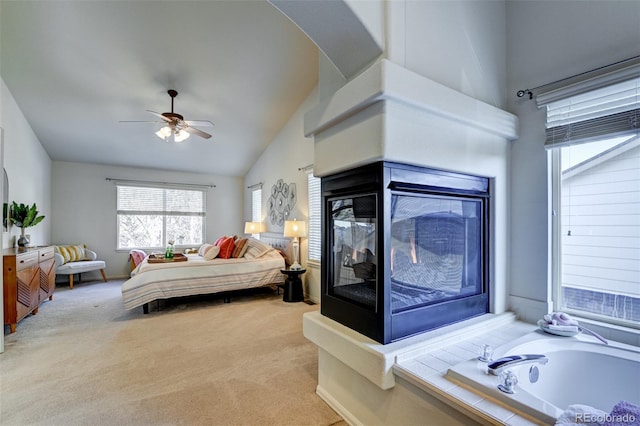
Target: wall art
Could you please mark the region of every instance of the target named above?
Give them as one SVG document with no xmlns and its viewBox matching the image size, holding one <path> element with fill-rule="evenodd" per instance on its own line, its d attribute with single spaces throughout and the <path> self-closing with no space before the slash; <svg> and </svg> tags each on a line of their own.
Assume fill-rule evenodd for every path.
<svg viewBox="0 0 640 426">
<path fill-rule="evenodd" d="M 267 202 L 267 208 L 269 217 L 271 224 L 279 226 L 284 226 L 284 222 L 288 219 L 290 213 L 293 209 L 297 201 L 297 191 L 295 183 L 285 183 L 283 179 L 279 179 L 272 187 L 270 196 Z"/>
</svg>

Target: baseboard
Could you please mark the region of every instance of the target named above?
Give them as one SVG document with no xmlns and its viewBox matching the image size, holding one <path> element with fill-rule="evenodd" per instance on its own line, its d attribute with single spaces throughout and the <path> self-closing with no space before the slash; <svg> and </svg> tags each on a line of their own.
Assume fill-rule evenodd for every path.
<svg viewBox="0 0 640 426">
<path fill-rule="evenodd" d="M 324 401 L 339 415 L 351 426 L 364 426 L 356 417 L 352 415 L 350 411 L 348 410 L 328 393 L 320 384 L 316 388 L 316 394 Z"/>
<path fill-rule="evenodd" d="M 305 296 L 305 302 L 309 304 L 320 304 L 320 299 L 316 297 L 311 296 L 307 294 Z"/>
</svg>

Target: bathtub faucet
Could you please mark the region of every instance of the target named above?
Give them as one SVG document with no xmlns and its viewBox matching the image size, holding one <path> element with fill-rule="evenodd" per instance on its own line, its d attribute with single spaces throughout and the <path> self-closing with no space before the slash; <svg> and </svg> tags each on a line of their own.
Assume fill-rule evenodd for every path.
<svg viewBox="0 0 640 426">
<path fill-rule="evenodd" d="M 513 355 L 500 358 L 488 364 L 488 372 L 494 375 L 500 375 L 501 372 L 509 368 L 524 364 L 535 363 L 545 364 L 548 362 L 548 358 L 544 355 L 534 354 L 525 354 L 521 355 Z"/>
</svg>

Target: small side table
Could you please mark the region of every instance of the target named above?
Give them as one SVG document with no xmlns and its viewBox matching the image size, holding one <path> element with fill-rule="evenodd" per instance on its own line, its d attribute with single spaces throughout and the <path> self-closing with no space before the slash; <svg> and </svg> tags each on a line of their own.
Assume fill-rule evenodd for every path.
<svg viewBox="0 0 640 426">
<path fill-rule="evenodd" d="M 284 285 L 284 289 L 283 302 L 299 302 L 304 300 L 303 290 L 302 283 L 300 276 L 306 272 L 306 269 L 295 270 L 285 269 L 281 269 L 281 273 L 287 275 Z"/>
</svg>

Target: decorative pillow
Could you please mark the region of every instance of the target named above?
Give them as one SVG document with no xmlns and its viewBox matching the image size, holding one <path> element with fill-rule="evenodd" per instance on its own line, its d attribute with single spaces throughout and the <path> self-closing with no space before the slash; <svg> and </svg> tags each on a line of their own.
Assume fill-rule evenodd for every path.
<svg viewBox="0 0 640 426">
<path fill-rule="evenodd" d="M 227 237 L 226 236 L 222 236 L 218 238 L 214 243 L 215 246 L 219 246 Z"/>
<path fill-rule="evenodd" d="M 243 256 L 248 248 L 248 239 L 246 238 L 239 238 L 235 240 L 234 245 L 234 249 L 232 255 L 233 258 L 238 258 Z"/>
<path fill-rule="evenodd" d="M 233 238 L 229 237 L 222 241 L 218 246 L 220 250 L 219 257 L 223 259 L 229 259 L 231 256 L 233 252 L 234 248 L 234 242 Z"/>
<path fill-rule="evenodd" d="M 260 241 L 253 238 L 249 238 L 248 243 L 247 242 L 248 248 L 243 256 L 248 259 L 253 259 L 258 258 L 262 256 L 268 252 L 275 249 L 273 247 Z"/>
<path fill-rule="evenodd" d="M 198 255 L 204 257 L 207 250 L 214 246 L 214 245 L 205 243 L 201 246 L 200 247 L 198 251 Z"/>
<path fill-rule="evenodd" d="M 86 259 L 85 250 L 86 245 L 74 245 L 72 246 L 56 246 L 56 250 L 63 258 L 63 263 L 85 260 Z"/>
<path fill-rule="evenodd" d="M 213 245 L 211 245 L 205 252 L 203 257 L 207 260 L 211 260 L 217 257 L 220 251 L 220 247 Z"/>
</svg>

